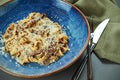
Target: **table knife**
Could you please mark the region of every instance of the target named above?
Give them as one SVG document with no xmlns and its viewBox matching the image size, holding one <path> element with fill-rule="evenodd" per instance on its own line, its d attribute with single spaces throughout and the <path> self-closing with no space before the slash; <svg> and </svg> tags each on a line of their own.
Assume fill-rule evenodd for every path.
<svg viewBox="0 0 120 80">
<path fill-rule="evenodd" d="M 88 71 L 89 77 L 88 75 L 88 80 L 92 80 L 92 71 L 91 58 L 91 53 L 95 47 L 100 37 L 108 23 L 110 19 L 105 19 L 104 21 L 100 23 L 93 33 L 91 33 L 90 45 L 89 43 L 88 47 L 88 51 L 84 58 L 82 62 L 79 66 L 74 74 L 73 73 L 72 80 L 78 80 L 80 75 L 81 75 L 82 72 L 88 60 L 88 65 L 89 63 L 88 67 Z"/>
</svg>

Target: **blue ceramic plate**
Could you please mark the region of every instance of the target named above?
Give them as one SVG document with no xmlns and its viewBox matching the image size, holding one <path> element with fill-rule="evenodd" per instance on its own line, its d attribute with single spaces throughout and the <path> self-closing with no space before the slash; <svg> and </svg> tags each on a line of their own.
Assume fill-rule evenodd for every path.
<svg viewBox="0 0 120 80">
<path fill-rule="evenodd" d="M 25 18 L 29 13 L 34 12 L 38 12 L 47 14 L 48 17 L 52 20 L 59 23 L 62 27 L 63 31 L 69 36 L 69 45 L 70 51 L 69 51 L 62 57 L 56 62 L 48 66 L 43 66 L 39 64 L 35 63 L 32 63 L 23 65 L 19 65 L 16 61 L 16 60 L 11 58 L 9 54 L 3 55 L 0 51 L 0 69 L 6 72 L 16 76 L 24 77 L 29 78 L 46 76 L 62 70 L 69 67 L 71 65 L 82 56 L 83 52 L 86 48 L 89 41 L 90 33 L 90 31 L 87 20 L 86 19 L 82 12 L 79 10 L 74 6 L 73 6 L 69 3 L 64 2 L 60 0 L 14 0 L 16 1 L 0 6 L 0 32 L 2 32 L 2 34 L 6 31 L 7 27 L 11 22 L 15 22 L 18 20 Z M 0 47 L 4 45 L 0 44 Z"/>
</svg>

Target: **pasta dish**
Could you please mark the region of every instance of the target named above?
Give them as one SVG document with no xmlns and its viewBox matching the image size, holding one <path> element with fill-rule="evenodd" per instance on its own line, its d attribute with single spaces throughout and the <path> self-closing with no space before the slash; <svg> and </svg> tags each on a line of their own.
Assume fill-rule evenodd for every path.
<svg viewBox="0 0 120 80">
<path fill-rule="evenodd" d="M 35 62 L 36 62 L 43 65 L 48 65 L 56 61 L 67 52 L 69 48 L 68 47 L 68 37 L 62 30 L 61 26 L 56 22 L 51 21 L 45 14 L 43 14 L 36 12 L 31 12 L 27 17 L 22 20 L 20 20 L 15 23 L 11 23 L 8 27 L 6 31 L 3 35 L 3 39 L 5 48 L 5 52 L 6 50 L 10 55 L 16 59 L 16 61 L 22 65 L 26 63 Z"/>
</svg>

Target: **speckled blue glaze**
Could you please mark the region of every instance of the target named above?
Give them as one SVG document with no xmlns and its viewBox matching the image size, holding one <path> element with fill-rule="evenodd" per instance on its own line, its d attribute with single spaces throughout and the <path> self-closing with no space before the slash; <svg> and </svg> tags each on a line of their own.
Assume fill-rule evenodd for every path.
<svg viewBox="0 0 120 80">
<path fill-rule="evenodd" d="M 65 67 L 75 60 L 79 56 L 83 53 L 80 52 L 84 49 L 82 48 L 85 47 L 86 41 L 87 40 L 89 35 L 88 34 L 89 29 L 88 28 L 85 20 L 79 12 L 74 8 L 68 4 L 60 0 L 17 0 L 17 1 L 7 5 L 0 7 L 0 30 L 2 33 L 3 34 L 7 28 L 8 25 L 12 22 L 16 22 L 16 21 L 24 18 L 31 12 L 38 12 L 47 14 L 50 19 L 54 21 L 59 23 L 62 27 L 63 31 L 69 36 L 69 45 L 70 51 L 69 51 L 62 57 L 56 62 L 48 66 L 43 66 L 39 64 L 35 63 L 33 63 L 22 65 L 18 64 L 15 59 L 13 59 L 8 55 L 2 55 L 0 52 L 0 68 L 5 69 L 6 71 L 14 73 L 19 75 L 30 76 L 36 76 L 43 75 L 54 72 Z M 2 46 L 1 43 L 0 46 Z"/>
</svg>

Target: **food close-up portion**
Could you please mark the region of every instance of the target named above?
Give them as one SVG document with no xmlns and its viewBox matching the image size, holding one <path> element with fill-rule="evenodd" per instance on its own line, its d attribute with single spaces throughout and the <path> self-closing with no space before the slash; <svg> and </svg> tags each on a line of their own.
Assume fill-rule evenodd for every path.
<svg viewBox="0 0 120 80">
<path fill-rule="evenodd" d="M 37 12 L 31 12 L 27 17 L 22 20 L 20 20 L 14 23 L 11 23 L 8 27 L 6 31 L 3 35 L 3 39 L 5 48 L 5 52 L 6 50 L 10 55 L 16 59 L 16 61 L 22 65 L 26 63 L 35 62 L 36 62 L 42 65 L 48 65 L 56 61 L 67 52 L 69 48 L 68 47 L 68 36 L 62 31 L 62 27 L 56 22 L 51 21 L 47 16 L 46 14 L 41 14 Z"/>
</svg>

